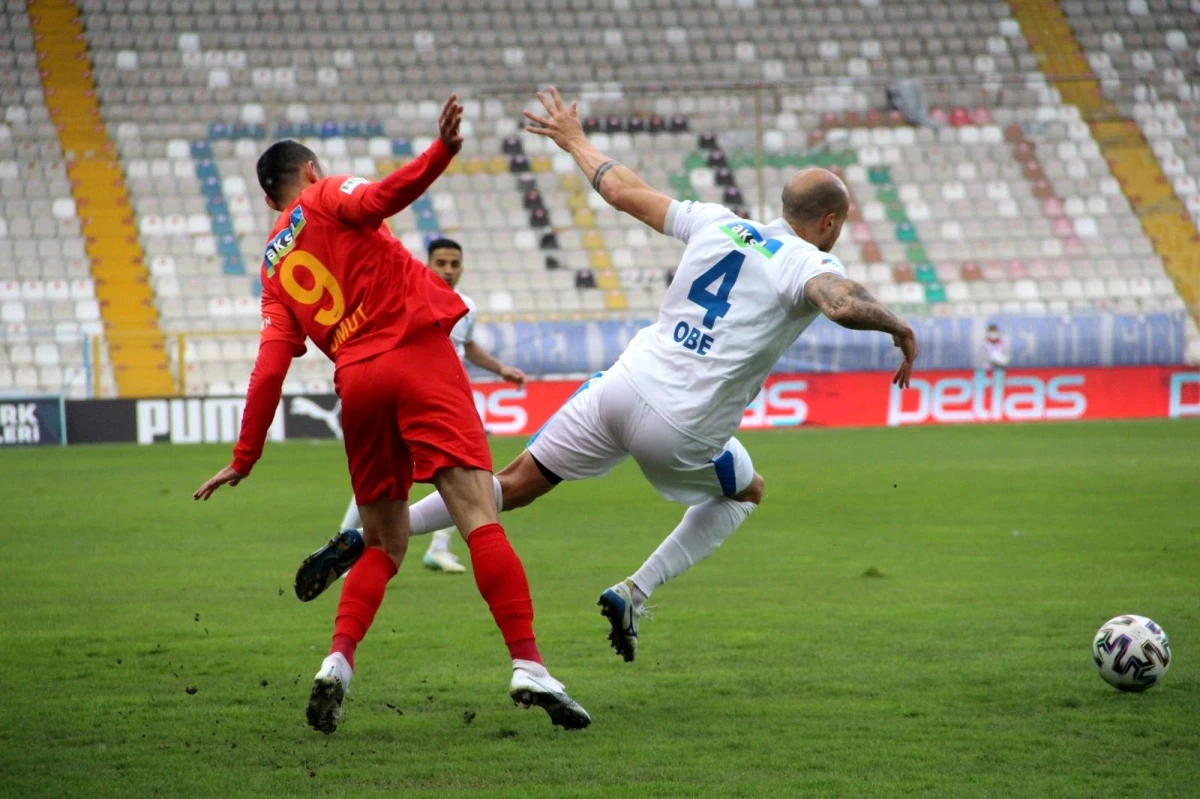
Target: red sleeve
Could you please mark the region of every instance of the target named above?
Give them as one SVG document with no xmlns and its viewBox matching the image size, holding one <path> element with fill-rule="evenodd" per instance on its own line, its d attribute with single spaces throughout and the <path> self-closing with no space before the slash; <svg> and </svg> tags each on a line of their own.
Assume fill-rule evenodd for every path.
<svg viewBox="0 0 1200 799">
<path fill-rule="evenodd" d="M 285 341 L 263 339 L 250 378 L 239 439 L 233 450 L 234 456 L 231 467 L 240 474 L 247 475 L 261 456 L 269 428 L 272 423 L 281 398 L 283 385 L 293 357 L 293 351 Z"/>
<path fill-rule="evenodd" d="M 416 158 L 379 181 L 373 183 L 357 177 L 328 178 L 320 193 L 325 210 L 348 225 L 376 228 L 386 219 L 400 212 L 423 194 L 448 166 L 454 155 L 441 140 L 437 139 L 426 151 Z"/>
<path fill-rule="evenodd" d="M 290 309 L 274 296 L 274 285 L 264 275 L 262 281 L 263 289 L 261 301 L 262 319 L 260 329 L 260 344 L 273 341 L 279 341 L 287 344 L 293 357 L 300 357 L 306 352 L 305 335 L 298 321 Z"/>
</svg>

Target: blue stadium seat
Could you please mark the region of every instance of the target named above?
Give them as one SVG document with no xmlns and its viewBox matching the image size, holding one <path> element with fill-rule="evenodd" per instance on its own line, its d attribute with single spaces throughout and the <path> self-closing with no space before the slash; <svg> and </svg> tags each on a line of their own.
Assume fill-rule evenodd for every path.
<svg viewBox="0 0 1200 799">
<path fill-rule="evenodd" d="M 392 154 L 395 156 L 409 156 L 413 155 L 413 150 L 411 142 L 408 138 L 398 138 L 392 140 Z"/>
<path fill-rule="evenodd" d="M 437 218 L 432 208 L 416 211 L 417 224 L 420 231 L 426 231 L 435 232 L 439 230 L 440 226 Z"/>
<path fill-rule="evenodd" d="M 218 177 L 218 171 L 215 163 L 210 159 L 198 159 L 195 164 L 196 176 L 202 180 L 202 181 L 210 177 Z"/>
<path fill-rule="evenodd" d="M 194 159 L 211 159 L 213 155 L 210 143 L 206 140 L 196 140 L 191 143 L 191 154 Z"/>
<path fill-rule="evenodd" d="M 237 240 L 233 235 L 225 235 L 219 237 L 217 246 L 218 254 L 223 258 L 237 257 L 240 261 L 241 255 Z"/>
<path fill-rule="evenodd" d="M 240 255 L 229 255 L 224 257 L 222 266 L 224 275 L 243 275 L 247 272 L 242 257 Z"/>
<path fill-rule="evenodd" d="M 244 123 L 238 123 L 231 127 L 231 137 L 237 139 L 248 139 L 259 140 L 265 138 L 266 134 L 266 127 L 262 124 L 249 125 Z"/>
<path fill-rule="evenodd" d="M 226 139 L 230 137 L 230 131 L 228 126 L 220 122 L 215 122 L 209 125 L 209 139 Z"/>
<path fill-rule="evenodd" d="M 232 235 L 234 232 L 230 217 L 223 211 L 214 213 L 210 209 L 212 233 L 216 235 Z"/>
<path fill-rule="evenodd" d="M 319 134 L 321 138 L 331 138 L 341 136 L 341 126 L 337 121 L 327 120 L 321 124 Z"/>
</svg>

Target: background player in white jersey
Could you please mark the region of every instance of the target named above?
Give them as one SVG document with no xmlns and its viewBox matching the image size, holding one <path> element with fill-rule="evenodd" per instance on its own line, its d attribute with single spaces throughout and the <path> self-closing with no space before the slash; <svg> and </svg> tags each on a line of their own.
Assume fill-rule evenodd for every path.
<svg viewBox="0 0 1200 799">
<path fill-rule="evenodd" d="M 680 523 L 632 576 L 603 591 L 599 603 L 611 626 L 609 641 L 626 661 L 635 659 L 639 618 L 647 597 L 658 587 L 710 555 L 762 502 L 764 481 L 754 470 L 750 456 L 735 436 L 745 408 L 760 389 L 778 358 L 821 312 L 842 326 L 889 333 L 904 355 L 893 382 L 906 388 L 918 350 L 911 328 L 846 276 L 842 263 L 830 253 L 848 213 L 849 197 L 842 180 L 822 169 L 805 169 L 792 176 L 782 194 L 783 217 L 767 224 L 741 219 L 721 205 L 675 201 L 647 185 L 631 170 L 608 158 L 585 138 L 574 104 L 566 108 L 554 89 L 538 95 L 548 115 L 528 113 L 530 132 L 550 137 L 574 159 L 607 203 L 688 245 L 654 324 L 640 331 L 611 369 L 588 380 L 530 441 L 527 450 L 495 477 L 498 504 L 504 511 L 528 504 L 562 481 L 601 476 L 630 456 L 661 495 L 689 507 Z M 436 493 L 411 506 L 413 531 L 441 526 L 450 516 Z"/>
<path fill-rule="evenodd" d="M 485 350 L 474 338 L 477 313 L 477 306 L 470 297 L 459 292 L 469 311 L 453 328 L 450 337 L 459 358 L 471 363 L 521 387 L 525 385 L 526 375 L 519 368 L 502 363 Z M 463 273 L 463 250 L 457 242 L 447 238 L 438 238 L 428 243 L 428 266 L 455 291 Z M 449 573 L 461 573 L 466 570 L 448 547 L 454 528 L 450 526 L 433 532 L 431 542 L 421 562 L 428 568 Z M 352 496 L 342 522 L 342 530 L 356 530 L 362 526 L 356 502 Z M 362 551 L 356 541 L 343 541 L 342 546 L 350 552 Z M 337 535 L 330 544 L 337 542 Z M 318 550 L 315 556 L 324 550 Z"/>
</svg>

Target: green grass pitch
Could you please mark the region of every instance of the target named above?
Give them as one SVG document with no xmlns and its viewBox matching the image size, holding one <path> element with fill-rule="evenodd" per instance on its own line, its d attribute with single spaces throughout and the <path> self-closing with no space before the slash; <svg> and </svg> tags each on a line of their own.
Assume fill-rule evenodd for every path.
<svg viewBox="0 0 1200 799">
<path fill-rule="evenodd" d="M 343 455 L 336 443 L 271 445 L 252 478 L 203 505 L 190 501 L 191 490 L 228 460 L 227 447 L 108 447 L 1 452 L 0 794 L 11 796 L 702 796 L 1196 796 L 1200 782 L 1200 422 L 1163 422 L 759 433 L 742 437 L 767 484 L 765 505 L 711 559 L 656 594 L 637 662 L 626 665 L 610 651 L 595 601 L 603 588 L 633 571 L 677 521 L 681 509 L 658 498 L 629 464 L 602 480 L 562 487 L 537 505 L 503 517 L 532 584 L 541 647 L 549 665 L 594 716 L 592 729 L 570 734 L 551 728 L 543 712 L 510 706 L 506 652 L 470 577 L 443 577 L 420 568 L 418 539 L 362 647 L 343 729 L 328 738 L 306 728 L 303 709 L 331 630 L 337 590 L 306 606 L 295 599 L 290 585 L 296 563 L 334 530 L 349 493 Z M 1103 621 L 1126 611 L 1149 615 L 1173 638 L 1174 664 L 1163 683 L 1144 695 L 1122 695 L 1099 680 L 1089 657 L 1090 637 Z M 496 440 L 498 464 L 516 455 L 522 441 Z"/>
</svg>

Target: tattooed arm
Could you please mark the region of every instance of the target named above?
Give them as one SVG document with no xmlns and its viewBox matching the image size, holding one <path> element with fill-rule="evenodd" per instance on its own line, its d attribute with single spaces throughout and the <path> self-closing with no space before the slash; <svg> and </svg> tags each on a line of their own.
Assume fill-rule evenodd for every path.
<svg viewBox="0 0 1200 799">
<path fill-rule="evenodd" d="M 891 334 L 895 345 L 901 350 L 904 360 L 894 377 L 893 383 L 903 388 L 908 387 L 913 364 L 918 354 L 917 344 L 912 330 L 906 322 L 898 317 L 876 299 L 859 283 L 832 273 L 823 273 L 810 278 L 804 288 L 805 298 L 823 312 L 831 321 L 850 329 L 879 331 Z"/>
</svg>

